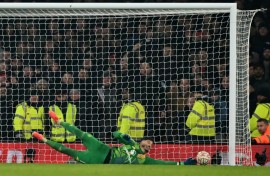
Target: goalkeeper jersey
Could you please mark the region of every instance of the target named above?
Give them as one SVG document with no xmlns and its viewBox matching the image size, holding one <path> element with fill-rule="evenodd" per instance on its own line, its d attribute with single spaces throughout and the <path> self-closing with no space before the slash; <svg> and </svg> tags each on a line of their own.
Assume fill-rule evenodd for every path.
<svg viewBox="0 0 270 176">
<path fill-rule="evenodd" d="M 136 146 L 124 145 L 120 147 L 113 147 L 111 152 L 111 159 L 109 163 L 112 164 L 145 164 L 164 165 L 178 165 L 181 163 L 179 162 L 169 161 L 157 160 L 149 157 L 144 154 L 141 154 L 140 152 L 139 145 Z"/>
<path fill-rule="evenodd" d="M 110 163 L 113 164 L 143 164 L 145 160 L 146 156 L 144 154 L 140 154 L 139 151 L 139 145 L 132 146 L 128 145 L 123 145 L 119 147 L 113 147 L 112 150 Z"/>
<path fill-rule="evenodd" d="M 178 162 L 170 161 L 166 161 L 153 159 L 145 155 L 142 151 L 138 143 L 137 143 L 131 139 L 130 141 L 126 141 L 122 136 L 122 133 L 118 132 L 114 132 L 113 134 L 115 138 L 116 138 L 124 145 L 117 147 L 113 147 L 111 148 L 110 159 L 110 164 L 153 164 L 172 165 L 177 165 L 180 163 Z"/>
</svg>

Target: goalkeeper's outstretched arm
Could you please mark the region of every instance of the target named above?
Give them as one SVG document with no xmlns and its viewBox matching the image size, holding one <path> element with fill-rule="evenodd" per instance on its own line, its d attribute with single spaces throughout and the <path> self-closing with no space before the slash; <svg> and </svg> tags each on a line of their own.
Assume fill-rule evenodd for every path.
<svg viewBox="0 0 270 176">
<path fill-rule="evenodd" d="M 198 162 L 194 159 L 190 158 L 189 157 L 186 161 L 182 162 L 166 161 L 162 160 L 158 160 L 148 157 L 146 157 L 145 162 L 142 164 L 155 165 L 196 165 L 197 163 Z"/>
<path fill-rule="evenodd" d="M 150 164 L 155 165 L 179 165 L 179 162 L 169 161 L 158 160 L 148 157 L 146 157 L 144 164 L 147 164 L 152 165 Z"/>
<path fill-rule="evenodd" d="M 133 147 L 139 154 L 143 154 L 143 155 L 145 158 L 144 162 L 141 164 L 146 164 L 151 165 L 149 164 L 156 165 L 193 165 L 197 164 L 197 161 L 191 158 L 189 158 L 185 161 L 183 162 L 167 161 L 154 159 L 144 155 L 147 153 L 148 153 L 151 148 L 151 146 L 153 143 L 153 141 L 148 139 L 143 139 L 139 144 L 133 140 L 130 136 L 126 134 L 122 134 L 121 132 L 117 131 L 116 130 L 113 134 L 114 137 L 119 140 L 120 143 L 127 145 L 133 146 Z"/>
<path fill-rule="evenodd" d="M 120 143 L 127 145 L 135 146 L 137 144 L 129 135 L 121 133 L 122 132 L 116 131 L 114 132 L 113 133 L 114 138 L 118 139 Z"/>
<path fill-rule="evenodd" d="M 113 134 L 114 137 L 119 140 L 119 142 L 125 145 L 128 145 L 133 146 L 134 150 L 135 150 L 140 154 L 145 154 L 145 151 L 141 149 L 140 144 L 134 141 L 128 134 L 124 134 L 118 131 L 115 131 Z"/>
</svg>

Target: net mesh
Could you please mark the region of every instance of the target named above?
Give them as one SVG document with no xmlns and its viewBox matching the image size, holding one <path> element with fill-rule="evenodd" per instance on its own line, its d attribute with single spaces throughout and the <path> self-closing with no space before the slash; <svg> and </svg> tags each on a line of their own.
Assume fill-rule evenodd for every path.
<svg viewBox="0 0 270 176">
<path fill-rule="evenodd" d="M 248 165 L 252 164 L 250 157 L 252 156 L 250 147 L 250 143 L 249 116 L 249 96 L 248 98 L 249 92 L 249 78 L 248 74 L 249 60 L 248 61 L 249 55 L 249 45 L 248 47 L 249 40 L 249 36 L 250 26 L 254 15 L 256 11 L 239 11 L 237 15 L 237 72 L 236 70 L 237 78 L 237 90 L 236 95 L 237 93 L 236 105 L 237 109 L 236 116 L 236 161 L 237 164 L 244 164 Z"/>
<path fill-rule="evenodd" d="M 18 107 L 24 102 L 38 110 L 42 105 L 44 113 L 40 110 L 37 115 L 43 117 L 42 127 L 37 127 L 49 139 L 53 136 L 52 129 L 55 124 L 49 119 L 48 114 L 49 109 L 56 105 L 60 108 L 65 119 L 68 115 L 73 117 L 74 125 L 84 131 L 88 132 L 101 141 L 109 144 L 118 142 L 112 136 L 112 132 L 117 130 L 117 121 L 123 102 L 127 101 L 125 90 L 129 90 L 131 100 L 140 102 L 145 107 L 146 117 L 145 136 L 153 138 L 156 144 L 161 144 L 150 154 L 155 158 L 179 161 L 190 156 L 195 156 L 199 150 L 206 150 L 214 154 L 218 149 L 227 152 L 228 136 L 229 70 L 229 46 L 230 12 L 225 9 L 210 9 L 196 10 L 192 9 L 178 10 L 83 10 L 74 10 L 6 9 L 0 10 L 1 40 L 0 82 L 1 86 L 1 140 L 9 145 L 19 142 L 36 142 L 31 138 L 26 141 L 24 136 L 20 136 L 19 131 L 24 135 L 23 127 L 14 127 L 13 123 L 19 123 L 24 126 L 24 122 L 14 122 Z M 238 12 L 237 41 L 237 103 L 236 142 L 239 152 L 251 157 L 248 123 L 248 78 L 247 74 L 248 60 L 248 41 L 250 25 L 254 12 L 243 12 Z M 213 106 L 215 114 L 215 138 L 206 138 L 186 139 L 195 124 L 186 124 L 194 104 L 199 98 Z M 72 148 L 81 149 L 75 143 Z M 25 113 L 26 117 L 36 116 Z M 47 153 L 50 157 L 54 154 Z M 40 156 L 40 160 L 46 160 Z M 74 142 L 80 143 L 78 139 Z"/>
</svg>

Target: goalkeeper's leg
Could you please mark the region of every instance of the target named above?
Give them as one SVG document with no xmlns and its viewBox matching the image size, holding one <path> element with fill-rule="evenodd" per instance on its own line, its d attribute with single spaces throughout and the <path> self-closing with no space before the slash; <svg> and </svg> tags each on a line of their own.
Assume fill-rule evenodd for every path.
<svg viewBox="0 0 270 176">
<path fill-rule="evenodd" d="M 67 130 L 73 134 L 74 134 L 79 138 L 81 139 L 84 146 L 88 149 L 87 153 L 87 157 L 83 156 L 80 158 L 84 158 L 84 160 L 88 163 L 96 163 L 96 164 L 100 163 L 104 163 L 104 162 L 111 150 L 111 148 L 107 145 L 98 140 L 90 134 L 82 131 L 76 127 L 60 120 L 59 119 L 56 114 L 52 111 L 50 111 L 49 114 L 52 119 L 58 124 L 59 124 L 65 128 Z"/>
<path fill-rule="evenodd" d="M 36 132 L 33 132 L 32 135 L 34 137 L 41 141 L 42 141 L 54 149 L 60 152 L 68 155 L 74 158 L 77 158 L 78 157 L 79 151 L 77 151 L 73 149 L 68 148 L 61 144 L 47 139 L 40 134 Z"/>
<path fill-rule="evenodd" d="M 110 147 L 107 145 L 96 139 L 95 137 L 88 133 L 82 131 L 76 127 L 60 120 L 55 113 L 56 112 L 50 111 L 49 114 L 52 119 L 58 124 L 59 124 L 65 128 L 67 130 L 73 134 L 75 134 L 78 138 L 82 140 L 83 144 L 89 151 L 94 152 L 98 151 L 98 152 L 106 155 L 110 150 Z"/>
<path fill-rule="evenodd" d="M 73 157 L 76 161 L 87 164 L 103 164 L 108 153 L 103 153 L 105 152 L 101 150 L 99 151 L 87 151 L 89 150 L 83 151 L 79 151 L 69 148 L 68 148 L 61 144 L 47 139 L 40 134 L 36 132 L 33 132 L 32 136 L 36 138 L 39 140 L 44 142 L 51 147 L 56 150 L 69 156 Z"/>
<path fill-rule="evenodd" d="M 77 137 L 82 140 L 83 138 L 87 133 L 82 131 L 76 127 L 60 120 L 55 113 L 56 112 L 50 111 L 49 114 L 51 118 L 55 121 L 55 123 L 59 124 L 65 128 L 67 130 L 73 134 L 77 136 L 75 137 Z"/>
</svg>

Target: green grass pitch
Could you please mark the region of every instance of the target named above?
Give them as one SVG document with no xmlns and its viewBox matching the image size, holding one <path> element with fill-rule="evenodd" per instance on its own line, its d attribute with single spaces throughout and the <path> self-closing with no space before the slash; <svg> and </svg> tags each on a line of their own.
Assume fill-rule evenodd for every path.
<svg viewBox="0 0 270 176">
<path fill-rule="evenodd" d="M 269 175 L 269 167 L 243 167 L 237 166 L 233 167 L 229 166 L 180 166 L 148 165 L 93 165 L 71 164 L 11 164 L 0 164 L 0 175 L 3 176 L 134 176 L 198 176 L 244 176 Z"/>
</svg>

